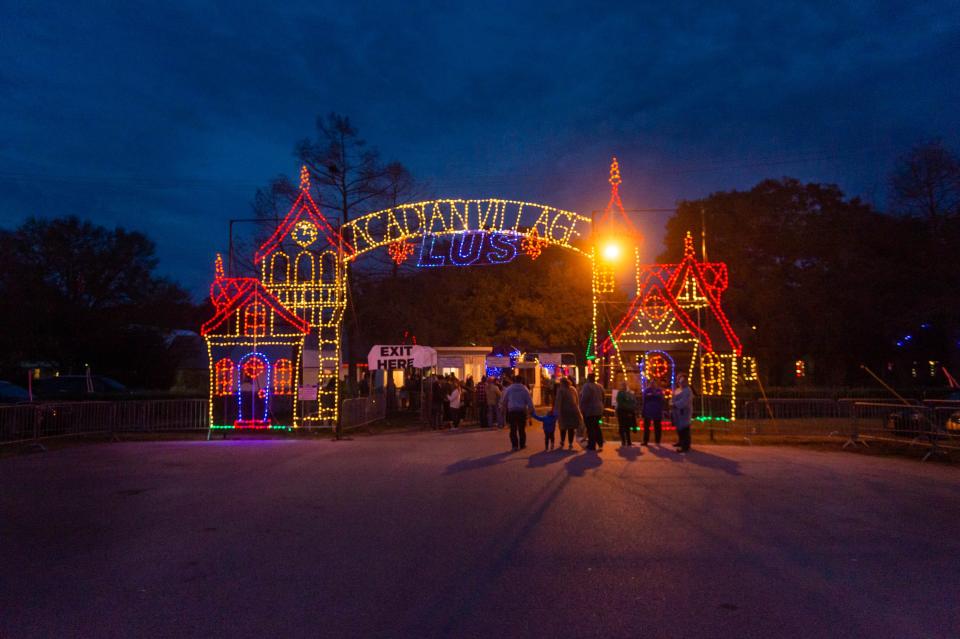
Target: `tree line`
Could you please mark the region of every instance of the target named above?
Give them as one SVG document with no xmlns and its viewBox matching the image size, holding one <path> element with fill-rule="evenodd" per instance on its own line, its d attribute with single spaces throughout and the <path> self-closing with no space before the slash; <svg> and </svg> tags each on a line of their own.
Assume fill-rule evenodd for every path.
<svg viewBox="0 0 960 639">
<path fill-rule="evenodd" d="M 722 302 L 748 352 L 757 356 L 769 385 L 792 384 L 796 360 L 804 360 L 809 383 L 854 384 L 863 380 L 858 366 L 866 364 L 899 384 L 930 381 L 931 362 L 956 369 L 960 347 L 960 283 L 955 256 L 960 240 L 960 159 L 940 142 L 921 144 L 902 157 L 890 179 L 890 205 L 883 212 L 829 184 L 802 183 L 792 178 L 766 179 L 750 189 L 718 192 L 697 200 L 681 201 L 667 223 L 661 262 L 680 259 L 685 232 L 706 230 L 708 259 L 727 262 L 731 280 Z M 179 354 L 168 348 L 173 330 L 194 330 L 212 310 L 207 303 L 196 304 L 179 284 L 157 275 L 154 243 L 141 233 L 101 227 L 73 216 L 54 219 L 29 219 L 16 229 L 0 230 L 0 309 L 7 329 L 0 334 L 0 374 L 10 380 L 28 363 L 49 362 L 66 371 L 81 372 L 87 364 L 132 386 L 163 388 L 170 385 Z M 536 260 L 522 259 L 499 267 L 416 269 L 414 258 L 399 267 L 384 254 L 353 266 L 344 327 L 345 357 L 352 362 L 363 361 L 370 345 L 412 339 L 436 345 L 478 344 L 546 348 L 584 353 L 590 328 L 591 305 L 589 264 L 568 252 L 549 248 Z M 297 143 L 292 152 L 310 171 L 311 184 L 326 214 L 342 223 L 366 212 L 432 195 L 399 161 L 384 161 L 346 116 L 330 114 L 317 119 L 316 134 Z M 255 193 L 252 203 L 256 231 L 238 242 L 234 275 L 249 274 L 253 265 L 242 260 L 289 207 L 298 189 L 287 177 L 277 177 Z"/>
</svg>

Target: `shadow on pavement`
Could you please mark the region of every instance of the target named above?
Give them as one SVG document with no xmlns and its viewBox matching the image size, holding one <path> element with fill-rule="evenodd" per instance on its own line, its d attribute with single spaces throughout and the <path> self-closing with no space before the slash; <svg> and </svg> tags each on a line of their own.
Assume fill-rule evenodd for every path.
<svg viewBox="0 0 960 639">
<path fill-rule="evenodd" d="M 505 451 L 484 457 L 464 459 L 450 464 L 444 472 L 445 475 L 453 474 L 466 471 L 478 469 L 503 463 L 513 454 L 513 451 Z"/>
<path fill-rule="evenodd" d="M 675 451 L 673 449 L 650 447 L 649 450 L 653 455 L 670 460 L 670 461 L 690 463 L 709 468 L 721 471 L 734 476 L 740 476 L 743 474 L 739 468 L 739 462 L 710 453 L 705 452 L 698 448 L 694 448 L 685 455 Z"/>
<path fill-rule="evenodd" d="M 527 468 L 537 468 L 546 466 L 552 463 L 558 462 L 571 456 L 576 455 L 576 451 L 570 450 L 554 449 L 549 451 L 545 450 L 532 455 L 528 459 Z"/>
<path fill-rule="evenodd" d="M 583 454 L 577 455 L 565 464 L 565 469 L 570 476 L 583 476 L 589 470 L 597 468 L 603 463 L 602 458 L 594 451 L 587 451 Z"/>
<path fill-rule="evenodd" d="M 655 456 L 677 462 L 682 461 L 683 457 L 679 453 L 675 451 L 671 445 L 661 447 L 651 446 L 648 449 L 651 454 Z"/>
<path fill-rule="evenodd" d="M 624 447 L 622 446 L 617 449 L 617 454 L 621 457 L 628 461 L 634 461 L 639 458 L 642 454 L 641 450 L 639 446 L 629 447 Z"/>
<path fill-rule="evenodd" d="M 743 475 L 739 468 L 739 462 L 702 451 L 695 448 L 686 454 L 686 461 L 697 465 L 722 471 L 728 474 L 736 476 Z"/>
</svg>

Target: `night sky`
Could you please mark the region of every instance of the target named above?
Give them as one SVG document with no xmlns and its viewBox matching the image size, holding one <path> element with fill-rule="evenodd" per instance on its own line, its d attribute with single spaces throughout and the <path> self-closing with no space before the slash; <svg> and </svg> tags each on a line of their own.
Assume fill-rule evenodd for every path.
<svg viewBox="0 0 960 639">
<path fill-rule="evenodd" d="M 471 3 L 471 7 L 437 8 L 431 3 L 245 3 L 3 2 L 0 47 L 0 225 L 10 228 L 29 216 L 75 215 L 143 231 L 157 241 L 161 271 L 199 293 L 211 277 L 213 254 L 225 248 L 228 218 L 249 216 L 253 191 L 280 172 L 296 178 L 293 142 L 313 134 L 315 116 L 332 111 L 347 114 L 385 158 L 405 162 L 429 196 L 521 198 L 587 213 L 606 204 L 608 163 L 615 153 L 622 163 L 624 204 L 629 208 L 662 208 L 718 190 L 750 187 L 762 178 L 787 176 L 839 184 L 846 192 L 883 206 L 893 159 L 913 144 L 938 136 L 955 149 L 960 146 L 960 2 L 924 3 L 727 2 L 706 10 L 697 3 L 673 2 L 645 9 L 622 3 Z M 647 233 L 649 254 L 657 253 L 664 217 L 647 214 L 637 218 Z"/>
</svg>

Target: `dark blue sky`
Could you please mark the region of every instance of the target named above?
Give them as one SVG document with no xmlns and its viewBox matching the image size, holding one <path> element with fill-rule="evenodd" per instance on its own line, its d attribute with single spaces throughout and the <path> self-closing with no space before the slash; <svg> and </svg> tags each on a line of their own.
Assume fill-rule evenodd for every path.
<svg viewBox="0 0 960 639">
<path fill-rule="evenodd" d="M 72 214 L 147 232 L 158 243 L 161 270 L 199 292 L 210 278 L 213 253 L 225 247 L 227 218 L 248 216 L 253 190 L 278 173 L 297 175 L 292 143 L 313 133 L 315 115 L 335 111 L 347 114 L 387 159 L 401 160 L 438 197 L 496 196 L 541 202 L 586 213 L 606 204 L 608 159 L 616 153 L 623 169 L 623 201 L 628 208 L 672 207 L 676 201 L 784 175 L 831 183 L 882 206 L 892 160 L 912 144 L 934 136 L 960 147 L 960 5 L 955 0 L 929 3 L 825 2 L 728 2 L 706 10 L 698 3 L 675 2 L 638 9 L 638 3 L 472 3 L 471 7 L 436 8 L 441 3 L 239 3 L 3 2 L 0 47 L 0 225 L 11 227 L 27 217 Z M 651 254 L 658 250 L 663 217 L 644 216 Z"/>
</svg>

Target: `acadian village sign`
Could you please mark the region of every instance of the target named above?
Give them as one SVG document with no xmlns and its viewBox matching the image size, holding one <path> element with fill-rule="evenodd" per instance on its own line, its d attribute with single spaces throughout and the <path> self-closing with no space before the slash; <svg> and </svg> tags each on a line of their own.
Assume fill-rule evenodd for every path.
<svg viewBox="0 0 960 639">
<path fill-rule="evenodd" d="M 533 236 L 546 245 L 558 245 L 587 255 L 579 240 L 589 237 L 590 219 L 576 213 L 542 205 L 509 200 L 487 199 L 483 200 L 439 200 L 407 204 L 365 215 L 343 225 L 342 233 L 354 250 L 350 260 L 368 251 L 397 242 L 422 239 L 419 251 L 418 266 L 430 267 L 450 265 L 462 266 L 506 263 L 518 256 L 523 239 Z"/>
</svg>

